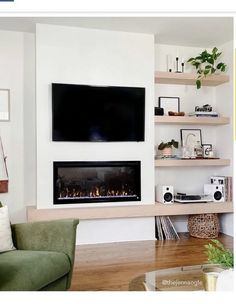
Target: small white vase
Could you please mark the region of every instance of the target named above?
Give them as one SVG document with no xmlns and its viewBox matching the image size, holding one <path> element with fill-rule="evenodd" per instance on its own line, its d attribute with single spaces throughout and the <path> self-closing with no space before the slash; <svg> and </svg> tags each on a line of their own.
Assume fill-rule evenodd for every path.
<svg viewBox="0 0 236 304">
<path fill-rule="evenodd" d="M 225 270 L 220 273 L 219 274 L 216 283 L 216 291 L 233 291 L 234 279 L 234 273 L 233 269 L 229 269 Z"/>
</svg>

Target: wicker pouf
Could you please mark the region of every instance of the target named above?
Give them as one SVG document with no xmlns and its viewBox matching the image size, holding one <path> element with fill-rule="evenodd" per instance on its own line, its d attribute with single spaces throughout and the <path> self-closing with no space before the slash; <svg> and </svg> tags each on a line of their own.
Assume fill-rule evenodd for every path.
<svg viewBox="0 0 236 304">
<path fill-rule="evenodd" d="M 220 228 L 219 225 L 219 219 L 217 214 L 213 213 L 214 214 L 205 214 L 189 215 L 188 220 L 188 229 L 191 236 L 199 238 L 214 238 L 218 237 Z"/>
</svg>

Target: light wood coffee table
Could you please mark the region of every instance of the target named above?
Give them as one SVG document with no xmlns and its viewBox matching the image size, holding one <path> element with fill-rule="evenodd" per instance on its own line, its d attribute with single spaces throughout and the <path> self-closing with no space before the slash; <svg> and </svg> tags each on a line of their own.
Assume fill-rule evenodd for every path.
<svg viewBox="0 0 236 304">
<path fill-rule="evenodd" d="M 185 266 L 181 267 L 164 269 L 148 272 L 140 276 L 135 278 L 130 282 L 129 287 L 129 291 L 204 291 L 203 278 L 203 273 L 202 271 L 203 265 L 196 265 L 194 266 Z"/>
</svg>

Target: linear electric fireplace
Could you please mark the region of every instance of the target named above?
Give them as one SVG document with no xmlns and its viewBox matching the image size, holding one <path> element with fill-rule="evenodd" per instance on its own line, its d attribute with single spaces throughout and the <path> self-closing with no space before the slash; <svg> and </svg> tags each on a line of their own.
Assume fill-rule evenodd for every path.
<svg viewBox="0 0 236 304">
<path fill-rule="evenodd" d="M 54 170 L 54 204 L 92 203 L 99 202 L 109 202 L 132 201 L 141 201 L 140 161 L 93 161 L 89 162 L 53 162 Z"/>
</svg>

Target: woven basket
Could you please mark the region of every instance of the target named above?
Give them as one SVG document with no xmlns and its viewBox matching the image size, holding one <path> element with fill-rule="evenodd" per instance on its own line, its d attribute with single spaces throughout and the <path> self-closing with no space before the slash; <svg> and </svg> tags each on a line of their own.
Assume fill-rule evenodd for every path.
<svg viewBox="0 0 236 304">
<path fill-rule="evenodd" d="M 189 215 L 188 220 L 188 229 L 191 236 L 199 238 L 206 238 L 206 239 L 210 238 L 214 238 L 218 237 L 219 233 L 220 226 L 219 225 L 219 219 L 217 214 L 213 213 L 214 214 L 207 214 Z"/>
</svg>

